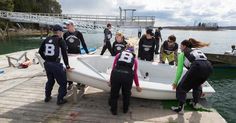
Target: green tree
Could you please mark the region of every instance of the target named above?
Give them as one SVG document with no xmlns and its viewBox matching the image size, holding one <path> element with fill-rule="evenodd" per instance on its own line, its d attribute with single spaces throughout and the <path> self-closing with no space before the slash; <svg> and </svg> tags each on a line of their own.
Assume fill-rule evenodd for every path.
<svg viewBox="0 0 236 123">
<path fill-rule="evenodd" d="M 55 0 L 13 0 L 14 2 L 15 8 L 14 6 L 14 11 L 19 12 L 24 12 L 41 13 L 60 13 L 62 12 L 61 7 L 61 5 Z"/>
<path fill-rule="evenodd" d="M 14 7 L 13 0 L 0 0 L 0 10 L 11 11 L 13 11 Z M 6 27 L 6 23 L 9 21 L 0 18 L 0 27 L 1 29 L 5 29 Z"/>
<path fill-rule="evenodd" d="M 14 0 L 0 0 L 0 10 L 13 11 L 14 6 L 13 1 Z"/>
</svg>

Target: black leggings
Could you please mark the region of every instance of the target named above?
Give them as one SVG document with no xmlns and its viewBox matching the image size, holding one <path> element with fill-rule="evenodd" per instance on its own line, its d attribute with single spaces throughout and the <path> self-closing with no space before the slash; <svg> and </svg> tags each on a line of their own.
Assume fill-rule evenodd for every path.
<svg viewBox="0 0 236 123">
<path fill-rule="evenodd" d="M 109 103 L 111 107 L 111 110 L 116 112 L 117 110 L 117 102 L 119 97 L 119 93 L 120 89 L 122 90 L 123 102 L 123 111 L 128 110 L 129 104 L 130 102 L 131 90 L 133 82 L 133 74 L 131 72 L 127 73 L 125 73 L 119 72 L 114 69 L 112 72 L 111 79 L 111 90 L 110 94 Z"/>
<path fill-rule="evenodd" d="M 186 96 L 188 92 L 192 89 L 193 89 L 193 101 L 197 104 L 200 98 L 202 93 L 202 89 L 201 85 L 205 82 L 210 75 L 212 73 L 213 69 L 211 65 L 208 61 L 194 61 L 191 66 L 190 68 L 183 77 L 177 87 L 176 92 L 176 97 L 178 100 L 180 104 L 184 104 L 186 100 Z"/>
<path fill-rule="evenodd" d="M 106 41 L 106 43 L 103 47 L 100 55 L 103 55 L 106 50 L 107 48 L 112 56 L 113 55 L 112 52 L 111 44 L 110 41 Z"/>
</svg>

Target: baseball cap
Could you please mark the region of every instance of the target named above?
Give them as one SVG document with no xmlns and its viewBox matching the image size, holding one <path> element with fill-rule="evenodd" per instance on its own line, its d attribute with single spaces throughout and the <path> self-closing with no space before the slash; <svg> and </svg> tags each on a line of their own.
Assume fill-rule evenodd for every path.
<svg viewBox="0 0 236 123">
<path fill-rule="evenodd" d="M 75 25 L 75 22 L 71 20 L 67 20 L 67 21 L 63 23 L 67 25 L 69 24 L 74 25 Z"/>
<path fill-rule="evenodd" d="M 53 26 L 53 31 L 59 31 L 63 32 L 63 30 L 62 26 L 61 26 L 57 24 Z"/>
</svg>

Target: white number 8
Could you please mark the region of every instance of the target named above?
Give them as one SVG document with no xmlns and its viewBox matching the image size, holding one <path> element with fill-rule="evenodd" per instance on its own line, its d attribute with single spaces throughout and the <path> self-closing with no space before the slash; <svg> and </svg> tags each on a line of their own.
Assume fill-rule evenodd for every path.
<svg viewBox="0 0 236 123">
<path fill-rule="evenodd" d="M 53 56 L 55 54 L 54 49 L 55 51 L 55 46 L 52 44 L 46 44 L 46 48 L 45 53 L 46 56 Z"/>
<path fill-rule="evenodd" d="M 132 57 L 133 57 L 131 53 L 126 52 L 122 52 L 121 57 L 120 55 L 119 61 L 122 61 L 127 63 L 131 63 Z"/>
</svg>

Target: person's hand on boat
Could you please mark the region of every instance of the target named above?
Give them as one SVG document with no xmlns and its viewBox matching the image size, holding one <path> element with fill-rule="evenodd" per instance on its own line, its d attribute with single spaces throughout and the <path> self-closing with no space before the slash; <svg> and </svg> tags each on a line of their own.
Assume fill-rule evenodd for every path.
<svg viewBox="0 0 236 123">
<path fill-rule="evenodd" d="M 70 72 L 71 71 L 75 68 L 72 68 L 68 67 L 70 68 L 65 69 Z"/>
<path fill-rule="evenodd" d="M 172 85 L 172 89 L 175 90 L 177 88 L 177 84 L 173 83 Z"/>
<path fill-rule="evenodd" d="M 108 86 L 111 87 L 111 82 L 107 82 Z"/>
<path fill-rule="evenodd" d="M 141 92 L 142 90 L 143 89 L 138 86 L 136 88 L 137 93 L 138 92 Z"/>
</svg>

